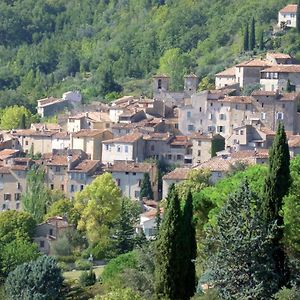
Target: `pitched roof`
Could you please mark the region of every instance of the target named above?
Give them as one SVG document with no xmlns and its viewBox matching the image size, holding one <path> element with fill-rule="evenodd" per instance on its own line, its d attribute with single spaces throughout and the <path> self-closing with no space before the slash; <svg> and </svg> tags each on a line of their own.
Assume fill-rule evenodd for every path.
<svg viewBox="0 0 300 300">
<path fill-rule="evenodd" d="M 276 91 L 268 91 L 260 90 L 256 90 L 252 92 L 251 95 L 252 96 L 275 96 L 277 94 Z"/>
<path fill-rule="evenodd" d="M 30 129 L 26 129 L 22 130 L 17 130 L 12 133 L 13 136 L 31 136 L 50 137 L 55 134 L 55 131 L 38 131 Z"/>
<path fill-rule="evenodd" d="M 297 4 L 290 4 L 286 6 L 279 11 L 281 13 L 297 13 Z"/>
<path fill-rule="evenodd" d="M 235 67 L 231 67 L 223 71 L 216 74 L 216 76 L 223 77 L 234 77 L 235 75 Z"/>
<path fill-rule="evenodd" d="M 108 140 L 103 141 L 102 143 L 133 143 L 137 141 L 143 137 L 143 134 L 136 132 L 135 132 L 123 136 Z"/>
<path fill-rule="evenodd" d="M 163 176 L 163 179 L 166 180 L 186 180 L 188 177 L 188 173 L 192 170 L 189 168 L 177 168 L 175 169 L 169 173 Z"/>
<path fill-rule="evenodd" d="M 187 146 L 191 145 L 191 142 L 189 141 L 187 136 L 183 136 L 177 135 L 178 136 L 174 136 L 170 143 L 170 145 Z"/>
<path fill-rule="evenodd" d="M 80 131 L 73 134 L 73 137 L 79 138 L 82 137 L 94 137 L 100 134 L 106 132 L 104 131 L 109 131 L 105 129 L 84 129 L 80 130 Z"/>
<path fill-rule="evenodd" d="M 196 74 L 192 73 L 185 75 L 184 78 L 198 78 L 198 76 Z"/>
<path fill-rule="evenodd" d="M 269 52 L 268 51 L 267 56 L 269 56 L 275 59 L 291 59 L 291 56 L 289 54 L 279 53 L 275 53 Z"/>
<path fill-rule="evenodd" d="M 53 136 L 53 138 L 60 139 L 68 139 L 70 138 L 70 134 L 67 132 L 58 132 L 59 133 L 55 133 Z"/>
<path fill-rule="evenodd" d="M 195 169 L 207 169 L 211 171 L 220 172 L 224 172 L 228 171 L 231 167 L 232 163 L 231 163 L 230 159 L 224 159 L 223 157 L 219 156 L 218 157 L 214 157 L 207 161 L 202 163 L 195 167 Z"/>
<path fill-rule="evenodd" d="M 266 67 L 271 66 L 271 64 L 265 60 L 259 59 L 250 59 L 252 60 L 242 62 L 242 63 L 236 65 L 236 67 Z"/>
<path fill-rule="evenodd" d="M 270 67 L 261 71 L 263 73 L 269 72 L 284 73 L 300 73 L 300 65 L 292 64 L 290 65 L 278 65 Z"/>
<path fill-rule="evenodd" d="M 146 173 L 150 172 L 152 168 L 154 168 L 155 165 L 150 163 L 146 163 L 126 162 L 116 162 L 112 165 L 109 165 L 106 167 L 104 169 L 109 172 L 131 172 L 142 173 Z"/>
<path fill-rule="evenodd" d="M 19 150 L 9 149 L 3 149 L 5 150 L 1 150 L 0 153 L 0 160 L 3 160 L 11 157 L 16 154 L 20 152 Z"/>
<path fill-rule="evenodd" d="M 288 142 L 289 147 L 300 147 L 300 135 L 293 135 L 289 137 Z"/>
<path fill-rule="evenodd" d="M 10 168 L 8 167 L 4 167 L 0 166 L 0 174 L 10 174 Z"/>
<path fill-rule="evenodd" d="M 81 162 L 69 171 L 70 172 L 86 173 L 92 170 L 98 165 L 99 165 L 100 161 L 96 160 L 84 160 Z"/>
<path fill-rule="evenodd" d="M 249 96 L 228 96 L 226 97 L 225 97 L 222 99 L 217 100 L 221 102 L 240 103 L 251 104 L 253 100 L 253 97 Z"/>
<path fill-rule="evenodd" d="M 293 101 L 297 99 L 300 94 L 296 92 L 292 92 L 294 93 L 287 93 L 283 94 L 281 98 L 279 99 L 282 101 Z"/>
</svg>

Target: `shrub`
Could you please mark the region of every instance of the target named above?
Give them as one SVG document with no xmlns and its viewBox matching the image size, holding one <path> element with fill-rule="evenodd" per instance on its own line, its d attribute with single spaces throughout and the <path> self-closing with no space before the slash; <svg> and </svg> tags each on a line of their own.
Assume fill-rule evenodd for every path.
<svg viewBox="0 0 300 300">
<path fill-rule="evenodd" d="M 57 259 L 57 261 L 67 263 L 74 263 L 76 261 L 76 257 L 71 255 L 69 256 L 60 256 L 56 257 Z"/>
<path fill-rule="evenodd" d="M 86 260 L 79 260 L 75 261 L 75 266 L 77 270 L 88 270 L 92 267 L 92 263 Z"/>
<path fill-rule="evenodd" d="M 81 286 L 91 286 L 95 284 L 96 282 L 96 277 L 95 273 L 91 268 L 88 272 L 86 271 L 82 272 L 79 278 L 79 282 Z"/>
</svg>

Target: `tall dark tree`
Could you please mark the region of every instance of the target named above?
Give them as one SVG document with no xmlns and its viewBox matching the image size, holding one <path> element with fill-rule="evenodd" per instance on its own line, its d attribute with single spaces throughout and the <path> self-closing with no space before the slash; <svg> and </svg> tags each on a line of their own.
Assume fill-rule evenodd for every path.
<svg viewBox="0 0 300 300">
<path fill-rule="evenodd" d="M 255 27 L 255 21 L 254 16 L 251 21 L 250 35 L 249 38 L 249 48 L 250 50 L 254 50 L 256 45 L 256 37 L 255 30 L 256 32 Z"/>
<path fill-rule="evenodd" d="M 181 235 L 180 236 L 181 224 L 181 214 L 179 198 L 174 186 L 173 184 L 170 189 L 167 199 L 167 206 L 165 212 L 163 221 L 160 228 L 159 237 L 156 244 L 155 263 L 155 292 L 158 298 L 179 300 L 181 281 L 181 274 L 182 270 L 181 265 L 181 259 L 180 254 L 182 254 L 180 247 L 182 246 L 180 241 Z"/>
<path fill-rule="evenodd" d="M 300 34 L 300 0 L 298 0 L 298 3 L 296 17 L 296 21 L 297 23 L 296 24 L 297 30 Z"/>
<path fill-rule="evenodd" d="M 248 51 L 249 49 L 249 32 L 248 23 L 246 23 L 244 31 L 244 51 Z"/>
<path fill-rule="evenodd" d="M 265 184 L 263 211 L 265 220 L 270 224 L 276 221 L 277 229 L 273 241 L 273 247 L 274 251 L 273 256 L 276 263 L 276 272 L 279 277 L 279 287 L 285 286 L 289 279 L 289 273 L 286 264 L 286 256 L 283 248 L 282 241 L 284 232 L 283 229 L 284 222 L 281 212 L 283 204 L 283 197 L 287 194 L 291 184 L 290 167 L 290 159 L 289 150 L 284 125 L 279 122 L 276 135 L 270 150 L 269 167 L 268 173 Z"/>
<path fill-rule="evenodd" d="M 272 238 L 273 227 L 266 225 L 261 209 L 260 210 L 261 200 L 251 190 L 246 180 L 235 193 L 230 196 L 221 211 L 218 217 L 217 222 L 216 232 L 213 233 L 210 246 L 216 247 L 217 250 L 215 255 L 211 257 L 211 282 L 218 290 L 220 295 L 220 299 L 228 300 L 249 299 L 257 299 L 266 300 L 277 291 L 277 285 L 274 279 L 274 262 L 272 256 Z"/>
<path fill-rule="evenodd" d="M 182 264 L 182 273 L 183 278 L 182 282 L 181 297 L 182 300 L 189 299 L 193 296 L 195 292 L 196 282 L 195 261 L 197 253 L 197 246 L 195 234 L 195 228 L 193 220 L 193 200 L 191 192 L 188 192 L 187 198 L 185 202 L 183 213 L 182 224 L 181 229 L 182 227 L 181 235 L 182 233 L 182 245 L 183 249 L 181 255 L 183 261 Z"/>
<path fill-rule="evenodd" d="M 155 220 L 156 224 L 156 233 L 157 231 L 156 235 L 158 236 L 160 228 L 161 222 L 161 212 L 160 205 L 158 202 L 156 216 Z"/>
<path fill-rule="evenodd" d="M 260 34 L 259 44 L 259 48 L 261 51 L 265 49 L 264 36 L 264 31 L 261 31 Z"/>
<path fill-rule="evenodd" d="M 21 115 L 21 117 L 19 127 L 21 129 L 25 129 L 26 127 L 26 117 L 24 113 Z"/>
<path fill-rule="evenodd" d="M 153 199 L 153 193 L 152 189 L 151 184 L 149 173 L 144 173 L 143 179 L 141 184 L 140 197 L 141 199 L 145 197 L 145 198 L 149 199 Z"/>
</svg>

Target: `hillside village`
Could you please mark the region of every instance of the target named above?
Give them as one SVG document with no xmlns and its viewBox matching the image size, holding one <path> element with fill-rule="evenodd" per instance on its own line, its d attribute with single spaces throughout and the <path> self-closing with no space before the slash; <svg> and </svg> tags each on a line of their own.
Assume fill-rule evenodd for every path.
<svg viewBox="0 0 300 300">
<path fill-rule="evenodd" d="M 111 69 L 105 72 L 102 89 L 107 91 L 98 98 L 86 99 L 87 89 L 81 89 L 75 84 L 61 92 L 60 96 L 51 88 L 34 99 L 35 116 L 27 107 L 18 104 L 1 110 L 0 151 L 0 299 L 29 299 L 31 294 L 38 299 L 136 299 L 220 300 L 241 299 L 284 300 L 290 292 L 293 300 L 300 296 L 298 277 L 300 248 L 299 236 L 300 140 L 300 53 L 269 46 L 289 33 L 300 34 L 300 2 L 279 8 L 277 20 L 267 29 L 262 25 L 258 30 L 268 46 L 261 48 L 255 36 L 255 17 L 243 21 L 244 46 L 239 55 L 215 66 L 213 83 L 209 74 L 187 65 L 180 76 L 184 84 L 174 84 L 174 73 L 157 67 L 147 82 L 148 86 L 137 93 L 125 93 L 122 86 L 114 80 Z M 16 126 L 2 126 L 7 108 L 11 109 L 10 113 L 19 108 Z M 91 70 L 87 67 L 81 80 L 88 82 L 94 80 Z M 153 10 L 169 4 L 159 0 Z M 105 89 L 105 83 L 115 86 L 115 90 Z M 43 281 L 50 284 L 44 288 Z M 250 47 L 252 37 L 254 44 Z"/>
</svg>

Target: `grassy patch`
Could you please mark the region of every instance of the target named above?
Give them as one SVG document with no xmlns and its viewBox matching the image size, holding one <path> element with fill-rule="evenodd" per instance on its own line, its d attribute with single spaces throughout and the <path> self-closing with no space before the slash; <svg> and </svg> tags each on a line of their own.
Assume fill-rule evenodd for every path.
<svg viewBox="0 0 300 300">
<path fill-rule="evenodd" d="M 72 271 L 64 272 L 63 274 L 64 278 L 68 281 L 73 281 L 76 280 L 77 282 L 80 276 L 80 274 L 84 271 L 82 271 L 78 270 Z M 98 281 L 99 276 L 102 274 L 104 267 L 104 266 L 97 266 L 99 267 L 94 267 L 93 270 L 95 273 Z"/>
</svg>

